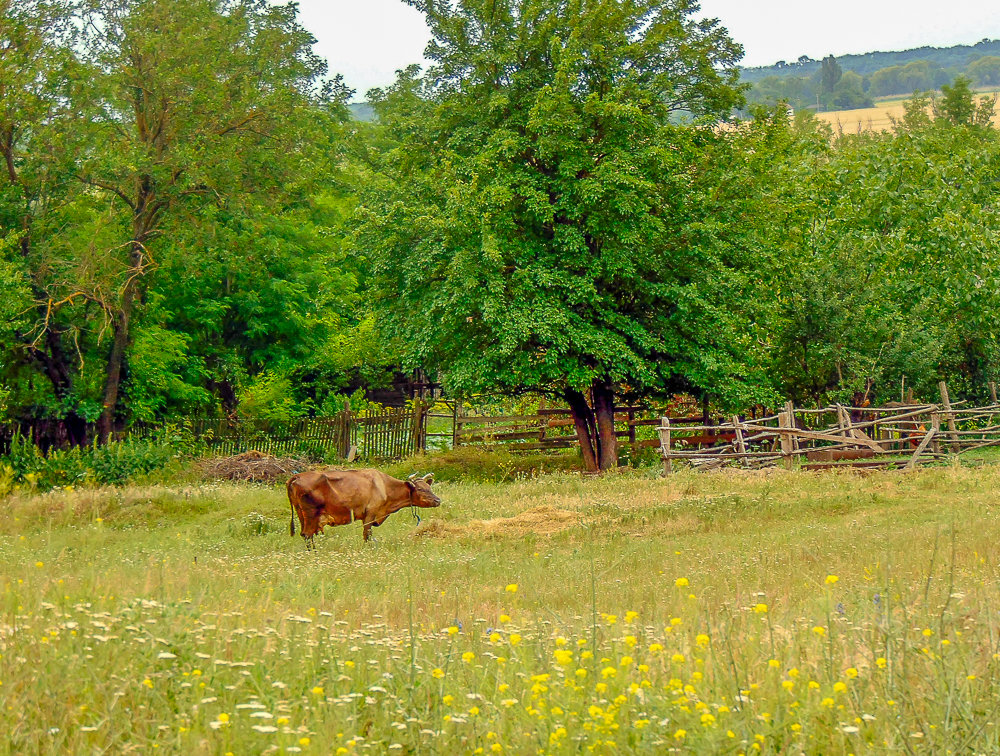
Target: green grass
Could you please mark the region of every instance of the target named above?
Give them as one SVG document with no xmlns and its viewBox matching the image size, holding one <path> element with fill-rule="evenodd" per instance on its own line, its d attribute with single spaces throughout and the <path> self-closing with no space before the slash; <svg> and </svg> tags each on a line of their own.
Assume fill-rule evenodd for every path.
<svg viewBox="0 0 1000 756">
<path fill-rule="evenodd" d="M 497 483 L 446 482 L 437 486 L 446 504 L 417 524 L 405 510 L 376 531 L 380 543 L 363 547 L 359 528 L 329 529 L 313 555 L 288 534 L 289 509 L 282 488 L 205 485 L 64 491 L 7 498 L 0 516 L 0 753 L 477 753 L 948 753 L 996 753 L 1000 736 L 998 544 L 1000 468 L 951 466 L 904 473 L 679 473 L 664 481 L 648 470 L 596 479 L 563 473 Z"/>
</svg>

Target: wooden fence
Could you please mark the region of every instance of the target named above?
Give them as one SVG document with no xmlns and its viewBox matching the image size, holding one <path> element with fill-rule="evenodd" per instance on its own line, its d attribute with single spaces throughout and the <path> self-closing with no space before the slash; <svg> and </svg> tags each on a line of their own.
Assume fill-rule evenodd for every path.
<svg viewBox="0 0 1000 756">
<path fill-rule="evenodd" d="M 354 412 L 348 407 L 334 416 L 286 420 L 251 420 L 220 418 L 186 419 L 175 424 L 206 444 L 215 454 L 230 455 L 255 450 L 277 455 L 311 453 L 319 456 L 381 460 L 405 458 L 426 448 L 427 409 L 418 402 L 413 408 L 390 408 L 373 412 Z M 145 438 L 164 432 L 168 424 L 137 424 L 127 434 L 132 437 Z"/>
<path fill-rule="evenodd" d="M 459 403 L 455 411 L 453 447 L 474 446 L 501 447 L 515 451 L 555 450 L 577 447 L 579 442 L 570 410 L 565 408 L 543 408 L 531 415 L 479 416 L 465 415 Z M 655 448 L 660 444 L 655 431 L 661 422 L 661 411 L 647 407 L 631 406 L 615 408 L 616 437 L 634 448 Z M 705 417 L 671 417 L 671 423 L 678 425 L 704 423 Z"/>
<path fill-rule="evenodd" d="M 657 431 L 666 474 L 672 473 L 674 461 L 683 461 L 699 469 L 711 469 L 731 465 L 749 468 L 778 465 L 791 469 L 799 464 L 802 469 L 914 467 L 919 464 L 1000 444 L 1000 403 L 994 402 L 984 407 L 966 407 L 966 401 L 951 403 L 946 385 L 941 382 L 941 404 L 893 404 L 882 407 L 847 407 L 839 404 L 817 409 L 796 408 L 790 402 L 776 415 L 750 420 L 734 416 L 721 425 L 679 427 L 669 418 L 662 418 Z"/>
</svg>

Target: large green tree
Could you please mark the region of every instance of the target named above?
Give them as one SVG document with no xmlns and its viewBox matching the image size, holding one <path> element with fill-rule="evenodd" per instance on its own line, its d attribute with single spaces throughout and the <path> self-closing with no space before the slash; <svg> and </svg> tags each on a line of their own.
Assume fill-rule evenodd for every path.
<svg viewBox="0 0 1000 756">
<path fill-rule="evenodd" d="M 587 467 L 606 469 L 618 465 L 613 412 L 616 396 L 633 397 L 688 388 L 719 388 L 740 369 L 732 348 L 734 327 L 726 300 L 727 262 L 700 227 L 706 155 L 718 136 L 716 128 L 743 100 L 734 65 L 743 53 L 716 20 L 697 20 L 698 5 L 688 0 L 469 0 L 451 2 L 409 1 L 426 16 L 433 38 L 426 52 L 433 65 L 423 77 L 410 68 L 391 91 L 371 93 L 388 140 L 366 179 L 359 210 L 359 242 L 374 255 L 384 314 L 415 365 L 441 370 L 448 385 L 460 390 L 539 391 L 562 397 L 571 407 Z"/>
<path fill-rule="evenodd" d="M 3 1 L 5 12 L 0 43 L 0 151 L 7 167 L 0 188 L 0 218 L 21 237 L 17 264 L 29 282 L 36 311 L 22 335 L 20 382 L 25 401 L 46 402 L 33 387 L 30 370 L 37 362 L 50 378 L 56 396 L 47 411 L 67 417 L 96 418 L 103 439 L 122 416 L 122 390 L 131 391 L 137 417 L 146 418 L 169 407 L 205 405 L 205 392 L 278 358 L 286 334 L 316 337 L 316 329 L 300 328 L 304 320 L 330 322 L 307 313 L 354 287 L 349 277 L 322 273 L 335 259 L 320 196 L 328 193 L 339 160 L 347 90 L 312 51 L 313 38 L 298 24 L 295 4 L 275 5 L 263 0 L 84 0 L 72 3 Z M 188 327 L 192 316 L 201 318 L 202 329 Z M 292 353 L 305 351 L 291 335 Z M 214 351 L 204 345 L 215 341 L 223 347 Z"/>
</svg>

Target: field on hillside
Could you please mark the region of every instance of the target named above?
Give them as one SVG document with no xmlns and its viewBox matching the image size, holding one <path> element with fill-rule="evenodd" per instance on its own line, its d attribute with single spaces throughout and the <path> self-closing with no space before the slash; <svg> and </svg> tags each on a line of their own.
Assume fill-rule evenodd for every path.
<svg viewBox="0 0 1000 756">
<path fill-rule="evenodd" d="M 5 500 L 0 517 L 0 753 L 352 754 L 729 753 L 982 753 L 1000 748 L 1000 598 L 999 467 L 954 467 L 901 473 L 684 472 L 659 480 L 653 470 L 594 479 L 564 473 L 498 484 L 440 483 L 445 505 L 417 524 L 405 510 L 389 519 L 374 545 L 362 546 L 360 528 L 332 529 L 312 554 L 288 534 L 289 510 L 282 488 L 213 485 L 67 491 Z"/>
<path fill-rule="evenodd" d="M 885 131 L 893 128 L 893 119 L 901 120 L 905 114 L 904 104 L 908 98 L 900 98 L 891 100 L 877 101 L 874 108 L 867 108 L 816 113 L 819 119 L 828 123 L 834 128 L 835 132 L 856 133 L 863 131 Z M 1000 109 L 994 117 L 994 124 L 1000 126 Z M 984 95 L 993 93 L 980 92 Z"/>
</svg>

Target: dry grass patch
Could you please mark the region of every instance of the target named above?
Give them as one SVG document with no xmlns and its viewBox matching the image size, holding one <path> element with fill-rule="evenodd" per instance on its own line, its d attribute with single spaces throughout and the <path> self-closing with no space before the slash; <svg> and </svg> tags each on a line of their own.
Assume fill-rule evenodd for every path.
<svg viewBox="0 0 1000 756">
<path fill-rule="evenodd" d="M 550 536 L 579 524 L 582 519 L 580 512 L 548 506 L 538 506 L 511 517 L 485 520 L 473 519 L 464 524 L 459 524 L 437 519 L 421 525 L 413 532 L 413 537 L 475 537 L 498 538 L 520 537 L 530 533 L 541 536 Z"/>
</svg>

